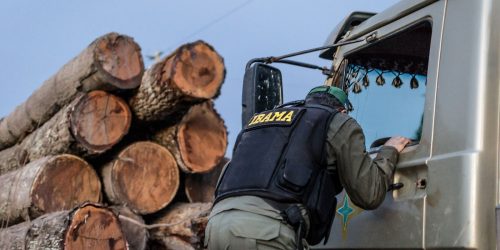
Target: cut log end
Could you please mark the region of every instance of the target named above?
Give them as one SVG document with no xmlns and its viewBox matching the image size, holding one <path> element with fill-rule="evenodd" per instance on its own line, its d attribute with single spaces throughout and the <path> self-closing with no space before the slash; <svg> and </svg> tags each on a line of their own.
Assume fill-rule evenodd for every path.
<svg viewBox="0 0 500 250">
<path fill-rule="evenodd" d="M 126 103 L 120 98 L 102 91 L 92 91 L 81 98 L 71 114 L 71 126 L 72 132 L 75 137 L 83 146 L 92 151 L 99 152 L 103 152 L 110 148 L 121 140 L 124 135 L 127 134 L 131 123 L 131 112 Z"/>
<path fill-rule="evenodd" d="M 170 152 L 165 148 L 157 144 L 149 142 L 138 142 L 129 146 L 119 154 L 118 159 L 114 162 L 112 172 L 112 180 L 116 194 L 122 202 L 126 203 L 131 209 L 141 214 L 146 214 L 153 213 L 167 206 L 173 199 L 179 187 L 179 171 L 174 158 Z"/>
<path fill-rule="evenodd" d="M 227 146 L 227 132 L 223 121 L 214 109 L 212 102 L 207 102 L 193 106 L 183 118 L 179 127 L 177 135 L 177 140 L 181 156 L 187 168 L 187 172 L 196 173 L 207 172 L 216 166 L 224 156 Z"/>
<path fill-rule="evenodd" d="M 144 66 L 139 46 L 129 37 L 115 33 L 111 33 L 104 36 L 97 41 L 97 45 L 95 49 L 95 55 L 103 70 L 114 80 L 109 83 L 123 89 L 127 89 L 136 88 L 140 83 L 140 79 L 142 76 L 144 70 Z"/>
<path fill-rule="evenodd" d="M 187 44 L 179 48 L 178 53 L 172 58 L 173 62 L 172 64 L 166 63 L 164 67 L 172 67 L 174 73 L 173 80 L 181 91 L 186 95 L 194 98 L 205 99 L 209 99 L 217 96 L 225 77 L 225 69 L 223 60 L 210 45 L 202 41 L 198 41 L 193 43 Z M 170 78 L 170 74 L 164 74 L 164 78 Z M 164 72 L 169 72 L 169 70 L 165 70 Z M 164 82 L 169 79 L 163 79 Z"/>
<path fill-rule="evenodd" d="M 95 202 L 99 202 L 101 197 L 101 184 L 99 178 L 93 168 L 86 162 L 76 156 L 68 155 L 60 155 L 50 158 L 46 165 L 39 173 L 33 184 L 31 194 L 33 204 L 37 211 L 33 211 L 47 213 L 70 209 L 86 201 Z"/>
<path fill-rule="evenodd" d="M 120 224 L 117 218 L 110 210 L 101 208 L 94 206 L 88 205 L 77 210 L 74 214 L 65 236 L 65 250 L 102 249 L 119 250 L 127 249 L 126 241 L 120 228 Z"/>
</svg>

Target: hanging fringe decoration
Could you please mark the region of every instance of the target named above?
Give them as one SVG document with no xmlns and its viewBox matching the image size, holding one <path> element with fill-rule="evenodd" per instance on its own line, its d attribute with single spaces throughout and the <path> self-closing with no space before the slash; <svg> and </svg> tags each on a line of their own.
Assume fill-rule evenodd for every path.
<svg viewBox="0 0 500 250">
<path fill-rule="evenodd" d="M 399 78 L 399 74 L 393 79 L 392 84 L 394 87 L 399 88 L 403 85 L 403 83 L 400 77 Z"/>
<path fill-rule="evenodd" d="M 419 87 L 419 83 L 418 80 L 417 80 L 415 75 L 413 75 L 410 81 L 410 87 L 411 89 L 415 89 Z"/>
<path fill-rule="evenodd" d="M 382 72 L 380 72 L 376 79 L 376 81 L 377 85 L 382 86 L 385 84 L 385 80 L 383 76 L 382 77 Z"/>
<path fill-rule="evenodd" d="M 423 68 L 426 64 L 418 63 L 418 64 L 411 62 L 403 65 L 395 62 L 388 66 L 386 61 L 377 61 L 374 65 L 369 60 L 365 66 L 358 64 L 348 64 L 345 73 L 344 80 L 347 88 L 356 94 L 362 92 L 362 87 L 367 88 L 369 87 L 371 79 L 369 78 L 376 76 L 375 81 L 378 86 L 382 86 L 385 85 L 386 81 L 390 81 L 392 86 L 399 89 L 404 83 L 403 79 L 408 79 L 409 77 L 402 78 L 406 75 L 411 76 L 409 85 L 411 89 L 418 89 L 420 84 L 417 78 L 419 74 L 413 73 L 408 73 L 411 69 L 423 72 Z M 389 80 L 386 73 L 392 73 L 395 77 Z M 376 68 L 372 68 L 373 65 L 378 66 L 383 66 L 384 69 Z M 397 69 L 403 70 L 399 72 Z"/>
<path fill-rule="evenodd" d="M 355 83 L 353 87 L 353 92 L 356 93 L 356 94 L 361 92 L 362 90 L 361 85 L 360 87 L 359 83 Z"/>
<path fill-rule="evenodd" d="M 363 85 L 366 89 L 368 87 L 370 82 L 369 83 L 368 73 L 366 73 L 363 78 Z"/>
</svg>

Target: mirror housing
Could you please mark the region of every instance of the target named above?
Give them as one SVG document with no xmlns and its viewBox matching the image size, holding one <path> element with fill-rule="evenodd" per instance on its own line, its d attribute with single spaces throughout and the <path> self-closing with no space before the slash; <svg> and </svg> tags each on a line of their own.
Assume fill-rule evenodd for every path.
<svg viewBox="0 0 500 250">
<path fill-rule="evenodd" d="M 282 76 L 280 70 L 263 63 L 254 63 L 246 69 L 244 77 L 242 97 L 242 126 L 244 127 L 252 116 L 256 113 L 272 109 L 283 103 L 282 84 Z"/>
</svg>

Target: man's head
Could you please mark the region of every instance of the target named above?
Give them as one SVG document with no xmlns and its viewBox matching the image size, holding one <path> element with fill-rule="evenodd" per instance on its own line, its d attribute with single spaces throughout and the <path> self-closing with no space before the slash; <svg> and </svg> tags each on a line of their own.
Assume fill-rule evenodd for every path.
<svg viewBox="0 0 500 250">
<path fill-rule="evenodd" d="M 333 108 L 338 108 L 345 109 L 347 101 L 347 96 L 345 92 L 339 88 L 331 86 L 322 85 L 311 89 L 306 97 L 306 103 L 312 103 L 325 105 L 329 106 Z"/>
</svg>

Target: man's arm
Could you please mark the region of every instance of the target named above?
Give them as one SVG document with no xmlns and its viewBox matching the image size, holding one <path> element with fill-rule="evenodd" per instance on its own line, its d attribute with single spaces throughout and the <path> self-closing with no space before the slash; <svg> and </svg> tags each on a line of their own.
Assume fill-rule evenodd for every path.
<svg viewBox="0 0 500 250">
<path fill-rule="evenodd" d="M 335 117 L 330 126 L 327 141 L 328 164 L 337 166 L 340 180 L 346 191 L 353 203 L 362 208 L 368 210 L 377 208 L 383 201 L 388 188 L 391 183 L 398 158 L 398 150 L 402 150 L 408 142 L 408 138 L 390 139 L 386 145 L 381 147 L 380 151 L 373 160 L 366 151 L 365 144 L 365 138 L 361 128 L 355 120 L 343 114 L 338 114 L 343 117 Z"/>
</svg>

